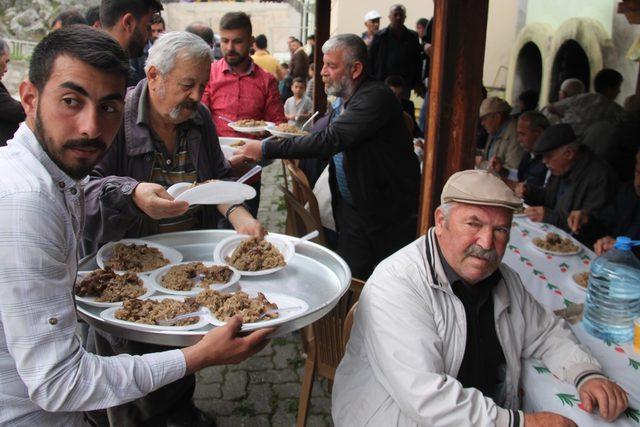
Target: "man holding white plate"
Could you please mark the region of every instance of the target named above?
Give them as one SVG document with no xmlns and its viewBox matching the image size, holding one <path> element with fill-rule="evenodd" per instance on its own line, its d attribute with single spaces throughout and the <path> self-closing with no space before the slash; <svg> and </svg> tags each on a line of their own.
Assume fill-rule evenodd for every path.
<svg viewBox="0 0 640 427">
<path fill-rule="evenodd" d="M 87 26 L 70 26 L 51 33 L 34 48 L 28 77 L 20 86 L 21 100 L 27 117 L 7 146 L 0 148 L 0 257 L 0 387 L 0 425 L 25 426 L 85 426 L 90 424 L 83 412 L 110 407 L 131 401 L 207 366 L 240 362 L 261 349 L 270 330 L 262 330 L 245 337 L 236 336 L 242 323 L 236 317 L 226 326 L 211 331 L 198 343 L 187 348 L 137 356 L 99 357 L 84 350 L 76 334 L 77 320 L 73 291 L 77 268 L 77 245 L 83 223 L 85 178 L 110 147 L 122 120 L 128 65 L 128 58 L 116 41 L 104 33 Z"/>
<path fill-rule="evenodd" d="M 201 205 L 191 206 L 185 201 L 175 201 L 165 189 L 176 183 L 232 179 L 231 170 L 221 151 L 209 112 L 199 102 L 209 78 L 211 50 L 203 40 L 188 32 L 172 32 L 161 36 L 150 50 L 146 66 L 147 77 L 127 93 L 125 102 L 123 123 L 112 148 L 95 168 L 86 195 L 85 253 L 93 252 L 102 244 L 128 237 L 137 237 L 168 232 L 217 228 L 221 215 L 240 233 L 263 238 L 266 232 L 260 223 L 240 204 Z"/>
<path fill-rule="evenodd" d="M 111 148 L 93 170 L 86 192 L 86 221 L 84 233 L 85 254 L 92 252 L 104 243 L 128 237 L 139 237 L 161 233 L 215 228 L 223 215 L 238 232 L 262 238 L 267 232 L 242 204 L 236 203 L 240 188 L 229 196 L 233 204 L 195 205 L 173 198 L 165 189 L 174 184 L 230 179 L 231 171 L 228 163 L 224 158 L 210 114 L 200 101 L 208 80 L 211 61 L 211 49 L 199 36 L 186 32 L 169 32 L 160 37 L 150 49 L 145 68 L 147 77 L 128 92 L 125 99 L 123 123 Z M 132 419 L 150 422 L 161 417 L 165 413 L 185 412 L 182 425 L 210 425 L 203 413 L 196 409 L 191 400 L 195 387 L 195 377 L 190 375 L 141 399 L 109 410 L 109 419 L 118 426 Z M 161 350 L 167 347 L 117 339 L 97 330 L 94 336 L 97 353 L 104 355 L 127 354 L 144 354 Z"/>
</svg>

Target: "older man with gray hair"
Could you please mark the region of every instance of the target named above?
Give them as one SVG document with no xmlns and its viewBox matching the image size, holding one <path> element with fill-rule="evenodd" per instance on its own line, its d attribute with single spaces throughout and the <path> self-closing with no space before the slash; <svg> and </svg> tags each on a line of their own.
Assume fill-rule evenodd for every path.
<svg viewBox="0 0 640 427">
<path fill-rule="evenodd" d="M 123 124 L 111 148 L 94 170 L 86 191 L 86 221 L 84 233 L 85 252 L 90 252 L 106 242 L 118 240 L 124 237 L 137 237 L 160 233 L 211 228 L 216 228 L 221 218 L 226 218 L 238 232 L 263 238 L 265 231 L 261 224 L 250 215 L 243 205 L 190 206 L 184 201 L 175 201 L 165 189 L 178 182 L 202 182 L 213 179 L 231 179 L 231 170 L 221 151 L 216 132 L 209 111 L 199 102 L 208 81 L 211 61 L 211 49 L 199 36 L 185 32 L 171 32 L 163 35 L 151 47 L 145 69 L 147 77 L 126 94 Z M 137 401 L 108 410 L 112 425 L 126 425 L 132 420 L 149 424 L 168 419 L 177 425 L 200 425 L 203 417 L 193 406 L 191 399 L 195 386 L 195 378 L 190 375 Z M 101 354 L 139 354 L 155 351 L 159 347 L 125 340 L 117 340 L 95 333 L 97 351 Z"/>
<path fill-rule="evenodd" d="M 347 261 L 354 277 L 366 279 L 377 263 L 415 238 L 417 216 L 419 177 L 418 161 L 413 151 L 412 139 L 405 125 L 400 104 L 391 90 L 368 76 L 367 49 L 361 38 L 353 34 L 332 36 L 322 47 L 324 64 L 321 72 L 327 94 L 342 98 L 343 104 L 331 113 L 328 127 L 322 131 L 303 136 L 285 139 L 281 141 L 249 142 L 239 150 L 246 156 L 258 160 L 265 158 L 330 158 L 330 183 L 334 216 L 338 230 L 338 251 Z"/>
<path fill-rule="evenodd" d="M 469 170 L 456 173 L 446 183 L 441 196 L 441 206 L 435 211 L 435 225 L 423 236 L 382 262 L 367 282 L 359 301 L 346 353 L 336 372 L 332 398 L 332 416 L 336 426 L 374 425 L 379 426 L 576 426 L 571 420 L 554 413 L 523 413 L 520 409 L 519 385 L 522 358 L 539 358 L 559 378 L 576 386 L 585 410 L 590 412 L 597 409 L 604 420 L 612 421 L 628 406 L 626 392 L 602 375 L 600 365 L 577 340 L 565 322 L 538 304 L 525 290 L 517 273 L 501 263 L 509 237 L 513 212 L 521 206 L 521 200 L 496 176 L 486 171 Z"/>
</svg>

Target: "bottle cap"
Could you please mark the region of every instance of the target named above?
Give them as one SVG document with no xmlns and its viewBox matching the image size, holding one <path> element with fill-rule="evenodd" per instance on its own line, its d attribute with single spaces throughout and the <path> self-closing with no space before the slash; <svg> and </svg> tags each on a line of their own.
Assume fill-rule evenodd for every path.
<svg viewBox="0 0 640 427">
<path fill-rule="evenodd" d="M 615 243 L 614 248 L 621 251 L 630 251 L 632 247 L 640 245 L 640 241 L 635 241 L 625 236 L 618 236 Z"/>
</svg>

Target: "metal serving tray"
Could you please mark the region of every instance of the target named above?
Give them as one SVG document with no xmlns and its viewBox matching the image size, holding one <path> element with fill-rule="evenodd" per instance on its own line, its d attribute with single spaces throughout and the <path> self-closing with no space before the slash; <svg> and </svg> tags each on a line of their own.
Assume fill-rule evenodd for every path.
<svg viewBox="0 0 640 427">
<path fill-rule="evenodd" d="M 242 277 L 239 283 L 242 289 L 249 292 L 256 291 L 282 293 L 302 299 L 308 303 L 310 309 L 302 316 L 280 325 L 274 336 L 284 335 L 309 325 L 322 317 L 330 311 L 350 286 L 351 272 L 345 261 L 333 252 L 319 245 L 309 242 L 302 242 L 296 246 L 296 254 L 288 265 L 283 270 L 264 276 Z M 80 317 L 94 327 L 117 336 L 136 341 L 178 347 L 192 345 L 214 326 L 208 325 L 200 329 L 189 331 L 139 331 L 108 323 L 100 317 L 101 308 L 89 306 L 78 301 L 77 306 Z M 144 239 L 175 248 L 183 254 L 185 261 L 212 261 L 214 248 L 218 242 L 235 233 L 231 230 L 203 230 L 171 233 L 145 237 Z M 80 271 L 94 270 L 98 268 L 94 254 L 81 259 L 78 266 Z M 294 239 L 289 236 L 274 234 L 280 237 Z M 154 295 L 163 295 L 157 291 Z"/>
</svg>

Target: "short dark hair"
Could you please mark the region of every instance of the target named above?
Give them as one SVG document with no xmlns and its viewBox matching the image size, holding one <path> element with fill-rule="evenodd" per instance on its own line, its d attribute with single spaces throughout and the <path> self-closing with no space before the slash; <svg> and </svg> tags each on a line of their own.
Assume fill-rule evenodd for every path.
<svg viewBox="0 0 640 427">
<path fill-rule="evenodd" d="M 283 69 L 289 69 L 289 64 L 287 63 L 282 63 L 280 64 Z"/>
<path fill-rule="evenodd" d="M 388 86 L 393 87 L 397 87 L 404 88 L 405 86 L 404 78 L 398 75 L 391 75 L 386 78 L 384 83 Z"/>
<path fill-rule="evenodd" d="M 244 29 L 248 30 L 249 34 L 252 34 L 252 24 L 249 15 L 243 12 L 228 12 L 221 18 L 219 26 L 220 30 L 229 30 Z"/>
<path fill-rule="evenodd" d="M 261 34 L 255 37 L 255 42 L 256 46 L 260 49 L 267 49 L 267 37 L 263 34 Z"/>
<path fill-rule="evenodd" d="M 309 40 L 314 40 L 315 42 L 315 35 L 312 34 L 312 35 L 307 36 L 306 40 L 308 41 Z"/>
<path fill-rule="evenodd" d="M 128 13 L 132 13 L 137 20 L 151 11 L 156 12 L 163 10 L 163 7 L 159 0 L 102 0 L 100 7 L 100 20 L 103 27 L 108 28 L 112 28 L 122 16 Z"/>
<path fill-rule="evenodd" d="M 302 42 L 297 38 L 293 37 L 291 41 L 292 44 L 294 42 L 299 44 L 302 45 Z"/>
<path fill-rule="evenodd" d="M 425 30 L 429 22 L 427 18 L 421 17 L 423 18 L 419 18 L 416 23 L 416 26 L 421 26 L 425 28 Z"/>
<path fill-rule="evenodd" d="M 100 8 L 99 6 L 95 6 L 88 9 L 85 14 L 85 18 L 86 24 L 92 26 L 96 21 L 100 22 Z"/>
<path fill-rule="evenodd" d="M 307 84 L 307 82 L 305 78 L 301 77 L 294 77 L 292 81 L 292 86 L 294 82 L 295 83 L 302 83 L 305 87 Z"/>
<path fill-rule="evenodd" d="M 203 39 L 209 46 L 213 46 L 214 42 L 214 32 L 210 27 L 203 23 L 195 22 L 186 27 L 185 31 L 196 35 Z"/>
<path fill-rule="evenodd" d="M 164 20 L 160 13 L 155 13 L 151 18 L 150 25 L 158 24 L 162 24 L 164 28 L 165 27 L 166 27 L 165 21 Z"/>
<path fill-rule="evenodd" d="M 29 66 L 29 79 L 39 91 L 43 90 L 50 77 L 54 62 L 60 56 L 66 55 L 77 59 L 101 71 L 121 75 L 126 81 L 129 71 L 128 57 L 117 41 L 106 33 L 86 25 L 72 25 L 52 32 L 41 40 L 34 49 Z"/>
<path fill-rule="evenodd" d="M 87 22 L 83 16 L 78 11 L 74 10 L 66 10 L 57 15 L 52 24 L 52 28 L 56 22 L 60 22 L 63 27 L 76 24 L 86 24 Z"/>
<path fill-rule="evenodd" d="M 615 88 L 622 84 L 623 77 L 618 71 L 608 68 L 604 68 L 595 75 L 594 82 L 594 88 L 597 93 L 602 93 L 609 89 Z"/>
<path fill-rule="evenodd" d="M 524 103 L 524 107 L 523 111 L 528 111 L 536 109 L 538 104 L 539 95 L 538 91 L 534 90 L 526 90 L 519 95 L 518 100 Z"/>
<path fill-rule="evenodd" d="M 537 129 L 542 131 L 549 127 L 550 123 L 546 116 L 538 111 L 534 111 L 530 110 L 523 113 L 518 117 L 518 120 L 527 122 L 529 125 L 529 129 L 533 130 Z"/>
</svg>

